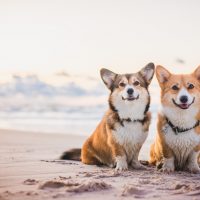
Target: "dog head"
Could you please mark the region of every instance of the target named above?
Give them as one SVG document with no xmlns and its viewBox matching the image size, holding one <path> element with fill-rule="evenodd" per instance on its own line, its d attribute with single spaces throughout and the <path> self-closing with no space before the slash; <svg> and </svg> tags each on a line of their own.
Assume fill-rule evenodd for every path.
<svg viewBox="0 0 200 200">
<path fill-rule="evenodd" d="M 101 69 L 100 74 L 101 72 L 101 77 L 103 81 L 107 87 L 111 92 L 109 100 L 110 106 L 112 108 L 119 111 L 126 108 L 125 107 L 126 105 L 130 110 L 130 106 L 134 105 L 139 106 L 138 110 L 139 109 L 143 110 L 143 106 L 145 110 L 145 106 L 149 103 L 149 98 L 148 87 L 153 77 L 154 73 L 154 68 L 155 68 L 153 63 L 150 63 L 143 68 L 139 71 L 140 72 L 129 74 L 117 74 L 107 69 Z"/>
<path fill-rule="evenodd" d="M 156 74 L 159 84 L 161 88 L 161 101 L 163 106 L 165 106 L 173 108 L 175 107 L 182 110 L 188 110 L 195 107 L 199 108 L 200 102 L 200 65 L 193 73 L 184 75 L 179 75 L 170 73 L 168 70 L 161 66 L 157 66 L 156 70 Z"/>
</svg>

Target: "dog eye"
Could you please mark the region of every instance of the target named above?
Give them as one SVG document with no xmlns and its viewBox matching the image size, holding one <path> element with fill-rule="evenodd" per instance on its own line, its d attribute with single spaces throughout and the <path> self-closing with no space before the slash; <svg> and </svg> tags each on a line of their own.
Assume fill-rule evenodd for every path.
<svg viewBox="0 0 200 200">
<path fill-rule="evenodd" d="M 118 86 L 125 87 L 126 84 L 122 82 L 118 84 L 120 85 Z"/>
<path fill-rule="evenodd" d="M 194 87 L 194 85 L 193 84 L 189 84 L 188 87 L 188 89 L 193 89 Z"/>
<path fill-rule="evenodd" d="M 133 84 L 134 86 L 138 86 L 140 84 L 139 81 L 135 81 Z"/>
<path fill-rule="evenodd" d="M 171 89 L 175 90 L 179 90 L 178 86 L 176 85 L 175 85 L 171 87 L 173 88 Z"/>
</svg>

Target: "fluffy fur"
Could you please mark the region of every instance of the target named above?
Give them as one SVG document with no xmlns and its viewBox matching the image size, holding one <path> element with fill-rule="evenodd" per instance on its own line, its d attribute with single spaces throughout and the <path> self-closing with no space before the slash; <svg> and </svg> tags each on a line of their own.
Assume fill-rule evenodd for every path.
<svg viewBox="0 0 200 200">
<path fill-rule="evenodd" d="M 180 75 L 171 74 L 170 72 L 161 66 L 157 66 L 156 71 L 156 75 L 161 88 L 161 99 L 162 109 L 158 116 L 157 135 L 154 143 L 151 148 L 150 157 L 150 163 L 160 165 L 158 164 L 162 163 L 162 171 L 170 172 L 176 170 L 185 170 L 196 173 L 199 173 L 200 171 L 198 164 L 198 157 L 200 149 L 200 130 L 199 123 L 200 117 L 199 113 L 200 99 L 200 67 L 197 68 L 192 74 Z"/>
<path fill-rule="evenodd" d="M 154 74 L 154 63 L 149 63 L 149 64 L 136 73 L 130 74 L 118 74 L 106 69 L 102 69 L 100 70 L 102 80 L 110 91 L 109 101 L 109 108 L 102 120 L 92 135 L 85 142 L 81 150 L 81 161 L 86 164 L 97 165 L 103 164 L 111 167 L 115 167 L 118 171 L 127 170 L 129 165 L 137 170 L 145 167 L 138 162 L 138 154 L 147 136 L 151 117 L 151 115 L 148 111 L 150 103 L 150 98 L 148 88 Z M 68 152 L 65 152 L 63 156 L 69 159 Z"/>
</svg>

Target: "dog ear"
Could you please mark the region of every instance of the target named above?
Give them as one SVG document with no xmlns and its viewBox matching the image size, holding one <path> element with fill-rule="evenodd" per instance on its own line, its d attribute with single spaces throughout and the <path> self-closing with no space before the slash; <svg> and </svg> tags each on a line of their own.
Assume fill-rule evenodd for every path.
<svg viewBox="0 0 200 200">
<path fill-rule="evenodd" d="M 143 68 L 141 69 L 139 73 L 141 74 L 147 84 L 149 85 L 153 77 L 155 70 L 155 68 L 154 63 L 150 63 L 148 64 Z"/>
<path fill-rule="evenodd" d="M 114 81 L 117 74 L 107 69 L 103 68 L 100 70 L 100 74 L 103 81 L 108 88 L 109 89 L 111 89 L 112 86 Z"/>
<path fill-rule="evenodd" d="M 198 80 L 199 82 L 200 80 L 200 64 L 193 73 L 194 75 Z"/>
<path fill-rule="evenodd" d="M 168 70 L 163 67 L 159 65 L 156 67 L 156 76 L 159 83 L 161 85 L 168 81 L 170 76 L 171 76 L 171 74 Z"/>
</svg>

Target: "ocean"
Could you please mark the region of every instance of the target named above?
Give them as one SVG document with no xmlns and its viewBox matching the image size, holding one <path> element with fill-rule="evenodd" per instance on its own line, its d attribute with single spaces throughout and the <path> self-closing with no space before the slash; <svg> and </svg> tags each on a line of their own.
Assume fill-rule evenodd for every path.
<svg viewBox="0 0 200 200">
<path fill-rule="evenodd" d="M 78 108 L 72 107 L 67 109 L 63 112 L 59 111 L 31 112 L 21 112 L 17 111 L 7 112 L 0 112 L 0 128 L 4 129 L 25 131 L 27 132 L 33 132 L 43 134 L 49 133 L 54 134 L 58 134 L 78 135 L 76 136 L 82 135 L 89 136 L 93 132 L 103 116 L 107 108 L 107 105 L 101 105 L 103 106 L 80 107 L 76 107 Z M 155 136 L 156 130 L 156 120 L 157 110 L 156 106 L 151 106 L 152 116 L 152 121 L 148 137 L 142 149 L 140 156 L 143 159 L 147 159 L 150 146 Z"/>
<path fill-rule="evenodd" d="M 51 85 L 41 80 L 36 76 L 29 76 L 25 77 L 13 76 L 13 79 L 9 83 L 0 84 L 0 128 L 3 129 L 16 130 L 29 132 L 33 132 L 43 134 L 47 133 L 56 134 L 84 135 L 89 136 L 94 131 L 107 109 L 107 100 L 109 93 L 103 83 L 99 82 L 99 80 L 95 80 L 88 78 L 75 83 L 73 77 L 67 82 L 64 85 L 60 86 Z M 150 145 L 155 137 L 156 128 L 156 118 L 159 102 L 159 87 L 154 81 L 150 86 L 150 92 L 152 100 L 150 109 L 152 113 L 152 121 L 149 134 L 142 151 L 141 154 L 143 158 L 147 157 Z M 83 88 L 83 83 L 87 83 L 89 86 Z"/>
</svg>

